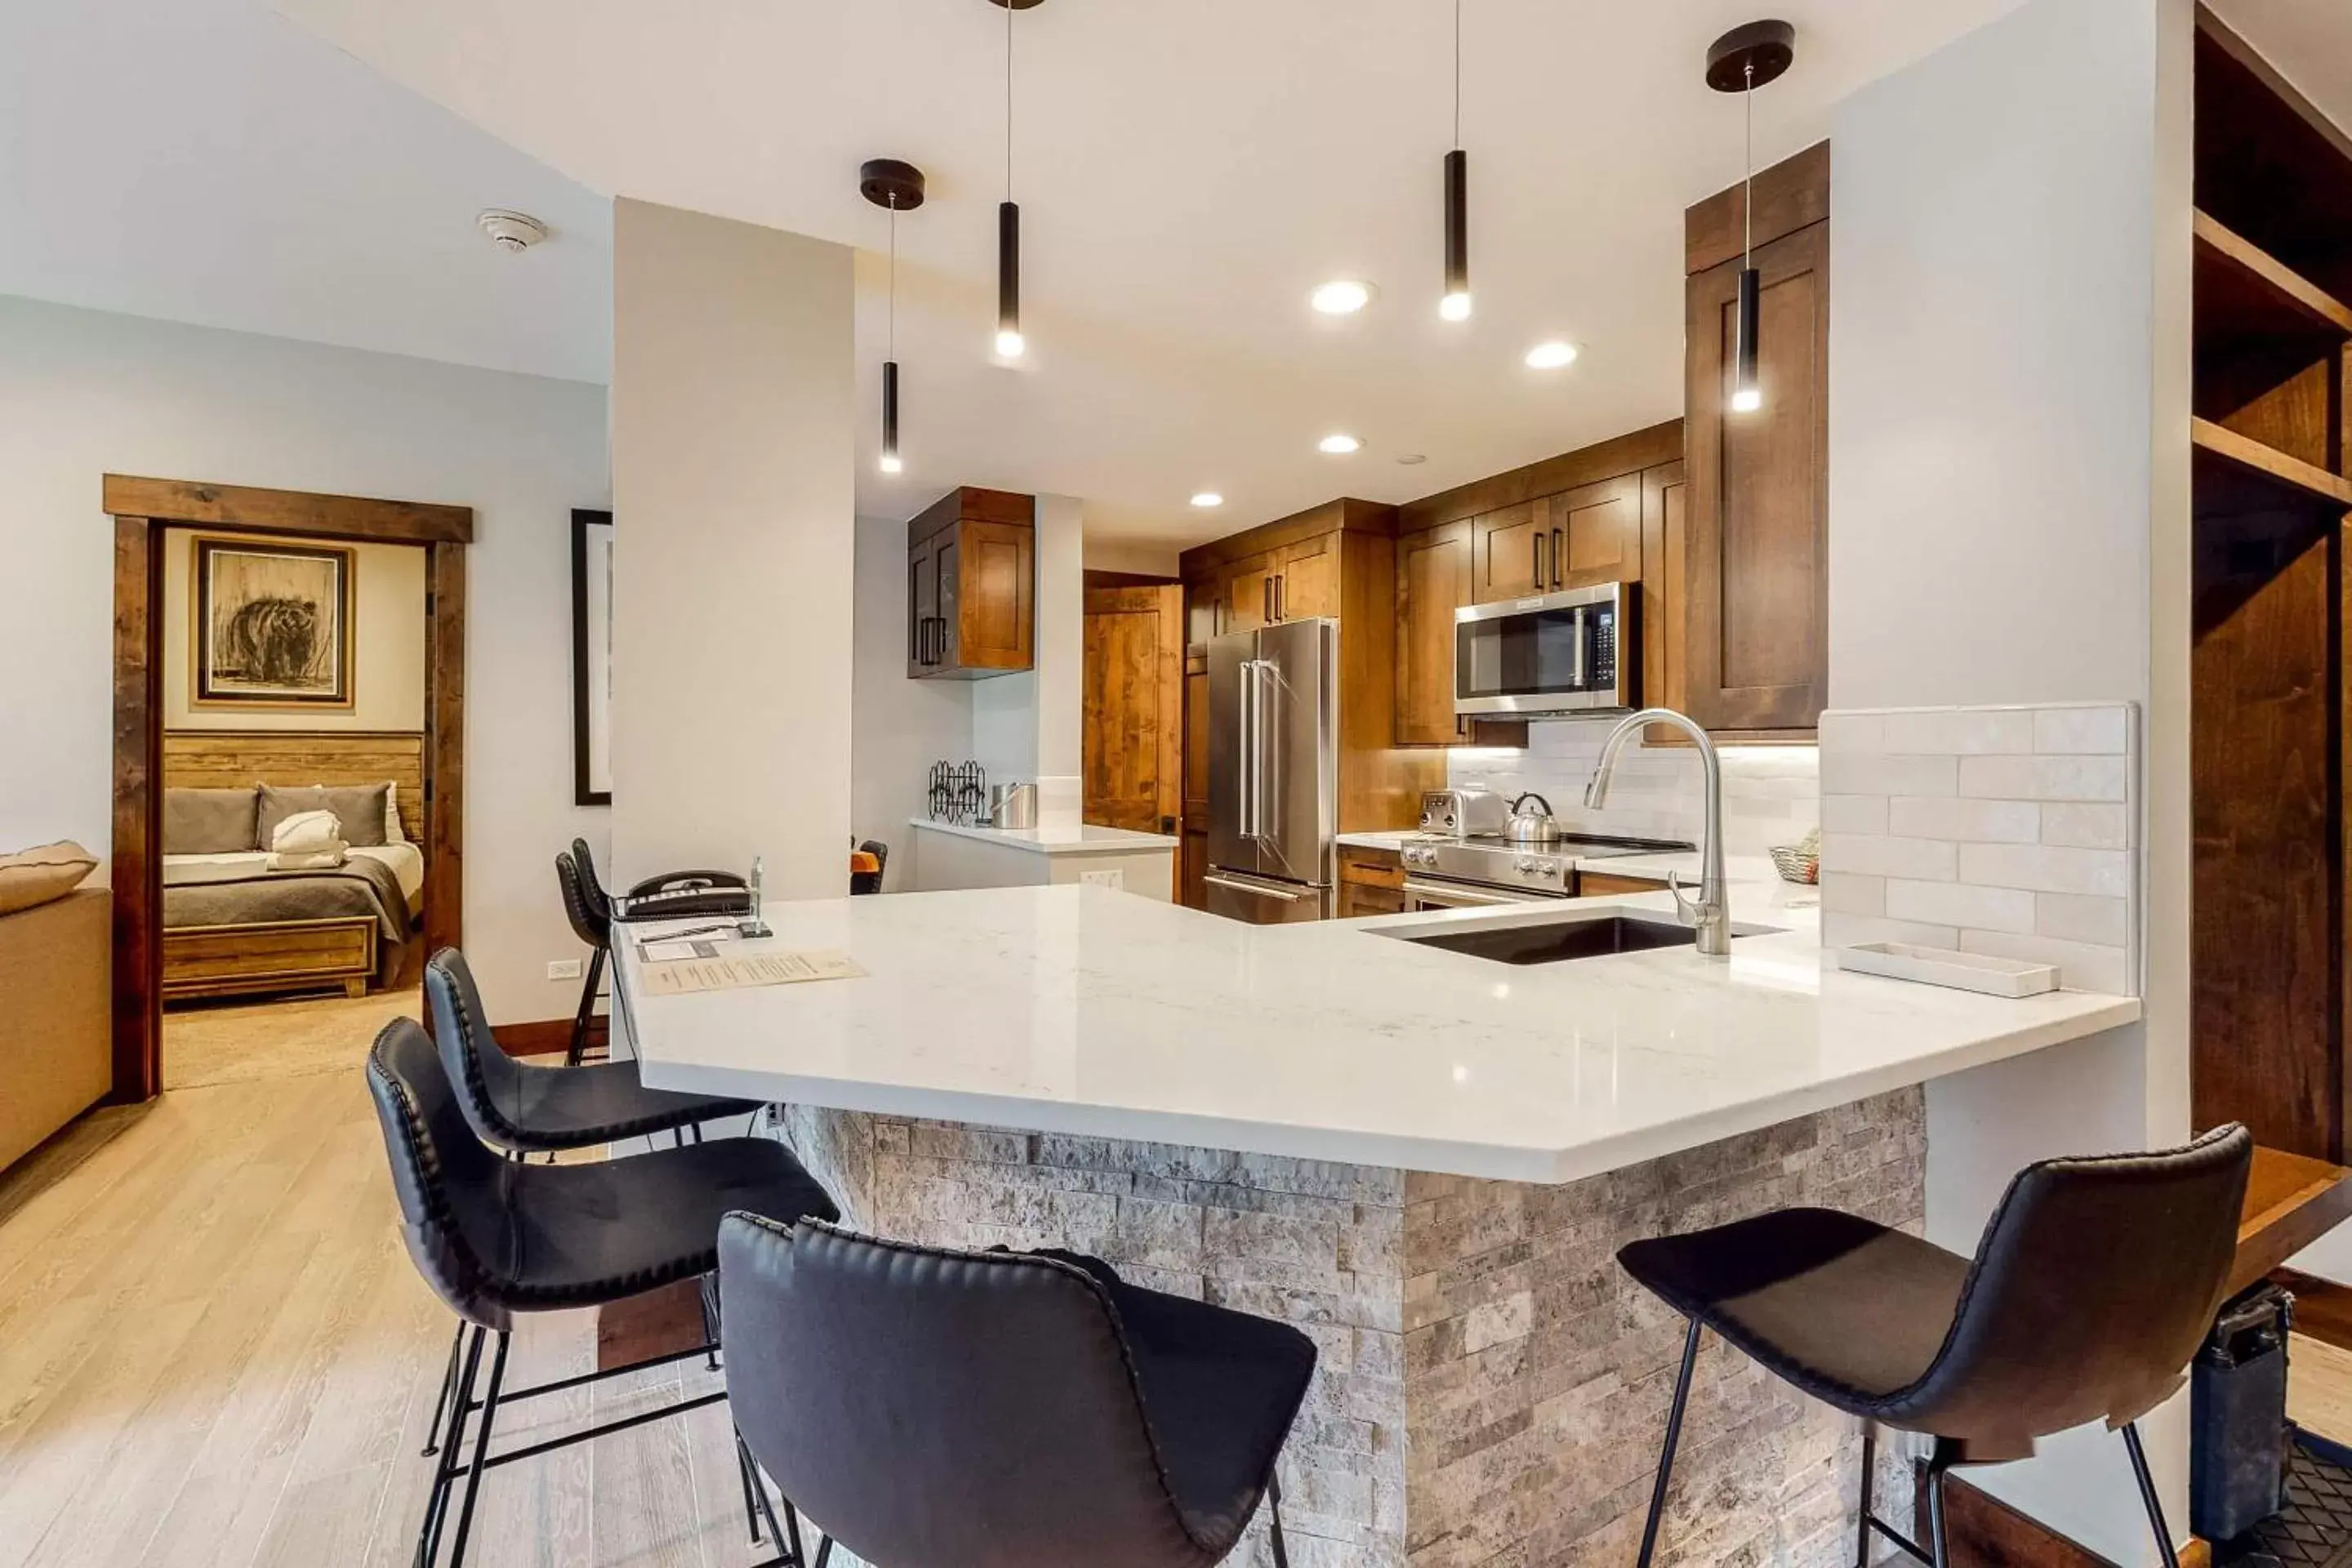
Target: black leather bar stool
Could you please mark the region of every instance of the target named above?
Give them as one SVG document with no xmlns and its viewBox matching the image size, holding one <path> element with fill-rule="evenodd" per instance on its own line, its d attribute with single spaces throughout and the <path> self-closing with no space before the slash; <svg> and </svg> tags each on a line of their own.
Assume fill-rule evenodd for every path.
<svg viewBox="0 0 2352 1568">
<path fill-rule="evenodd" d="M 961 1252 L 877 1240 L 810 1220 L 789 1226 L 752 1215 L 730 1215 L 720 1227 L 719 1279 L 730 1396 L 737 1424 L 756 1459 L 826 1536 L 815 1562 L 822 1568 L 835 1539 L 868 1563 L 901 1568 L 1202 1568 L 1230 1554 L 1263 1498 L 1271 1501 L 1275 1563 L 1286 1568 L 1274 1468 L 1316 1365 L 1313 1342 L 1288 1325 L 1128 1285 L 1102 1262 L 1065 1253 Z"/>
<path fill-rule="evenodd" d="M 587 1037 L 598 990 L 609 955 L 612 921 L 610 904 L 595 877 L 585 842 L 575 838 L 572 850 L 556 856 L 555 867 L 567 919 L 577 937 L 592 948 L 565 1060 L 568 1066 L 579 1066 L 585 1058 Z"/>
<path fill-rule="evenodd" d="M 511 1328 L 518 1315 L 599 1305 L 710 1273 L 717 1266 L 719 1220 L 731 1210 L 832 1219 L 838 1211 L 785 1147 L 765 1139 L 726 1139 L 593 1163 L 538 1166 L 501 1158 L 475 1137 L 441 1057 L 415 1020 L 395 1019 L 376 1037 L 367 1066 L 368 1081 L 386 1143 L 408 1253 L 429 1285 L 472 1331 L 454 1394 L 450 1429 L 419 1531 L 416 1563 L 425 1568 L 437 1563 L 452 1490 L 462 1468 L 467 1478 L 449 1563 L 462 1565 L 481 1480 L 486 1470 L 726 1398 L 716 1392 L 492 1456 L 489 1446 L 500 1408 L 520 1400 L 706 1353 L 707 1345 L 619 1369 L 508 1392 L 504 1381 Z M 745 1504 L 756 1534 L 766 1499 L 738 1441 Z M 494 1341 L 486 1384 L 476 1400 L 485 1340 Z M 467 1423 L 477 1409 L 481 1416 L 467 1455 Z"/>
<path fill-rule="evenodd" d="M 2121 1432 L 2164 1563 L 2179 1567 L 2135 1423 L 2174 1392 L 2211 1321 L 2231 1266 L 2254 1142 L 2244 1128 L 2230 1123 L 2174 1152 L 2046 1160 L 2015 1176 L 1970 1259 L 1855 1215 L 1817 1208 L 1787 1209 L 1703 1231 L 1634 1242 L 1618 1254 L 1628 1273 L 1690 1321 L 1638 1562 L 1651 1563 L 1702 1329 L 1711 1329 L 1786 1382 L 1864 1422 L 1861 1555 L 1874 1529 L 1917 1560 L 1945 1568 L 1944 1475 L 1956 1465 L 2027 1458 L 2037 1439 L 2099 1418 Z M 1930 1436 L 1927 1545 L 1909 1540 L 1870 1510 L 1876 1426 Z"/>
</svg>

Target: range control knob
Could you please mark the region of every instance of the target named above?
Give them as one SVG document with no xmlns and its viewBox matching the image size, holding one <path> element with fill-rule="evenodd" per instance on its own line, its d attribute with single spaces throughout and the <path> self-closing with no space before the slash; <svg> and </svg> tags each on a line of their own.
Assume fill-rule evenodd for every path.
<svg viewBox="0 0 2352 1568">
<path fill-rule="evenodd" d="M 1559 874 L 1559 866 L 1555 862 L 1546 860 L 1536 862 L 1536 868 L 1539 874 L 1547 878 L 1558 878 Z"/>
</svg>

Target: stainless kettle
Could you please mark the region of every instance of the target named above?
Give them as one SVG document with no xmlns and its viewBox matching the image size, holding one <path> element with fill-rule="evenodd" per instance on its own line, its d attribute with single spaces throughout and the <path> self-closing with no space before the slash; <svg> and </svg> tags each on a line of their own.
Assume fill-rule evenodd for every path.
<svg viewBox="0 0 2352 1568">
<path fill-rule="evenodd" d="M 1514 800 L 1505 832 L 1506 840 L 1515 845 L 1530 846 L 1550 845 L 1559 842 L 1563 835 L 1548 800 L 1539 794 L 1529 791 Z"/>
</svg>

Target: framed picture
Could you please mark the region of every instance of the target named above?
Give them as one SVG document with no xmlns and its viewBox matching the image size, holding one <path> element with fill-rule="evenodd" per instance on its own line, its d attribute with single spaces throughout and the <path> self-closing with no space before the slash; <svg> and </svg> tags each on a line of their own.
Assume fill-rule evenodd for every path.
<svg viewBox="0 0 2352 1568">
<path fill-rule="evenodd" d="M 574 510 L 572 515 L 572 621 L 574 763 L 575 803 L 582 805 L 611 804 L 610 750 L 613 556 L 614 523 L 610 511 Z"/>
<path fill-rule="evenodd" d="M 192 707 L 352 709 L 355 553 L 350 547 L 296 545 L 198 534 L 192 540 Z"/>
</svg>

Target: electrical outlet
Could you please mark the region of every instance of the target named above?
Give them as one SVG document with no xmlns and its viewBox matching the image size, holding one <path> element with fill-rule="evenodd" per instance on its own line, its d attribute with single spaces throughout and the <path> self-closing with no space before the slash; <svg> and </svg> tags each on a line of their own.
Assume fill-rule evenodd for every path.
<svg viewBox="0 0 2352 1568">
<path fill-rule="evenodd" d="M 582 960 L 572 959 L 548 962 L 546 968 L 546 978 L 551 981 L 579 980 L 583 974 Z"/>
<path fill-rule="evenodd" d="M 1079 879 L 1080 884 L 1123 889 L 1123 869 L 1113 868 L 1081 872 Z"/>
</svg>

